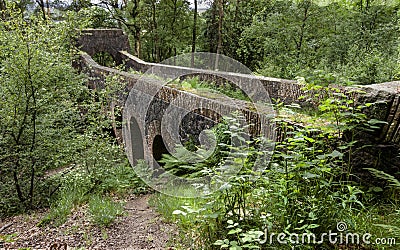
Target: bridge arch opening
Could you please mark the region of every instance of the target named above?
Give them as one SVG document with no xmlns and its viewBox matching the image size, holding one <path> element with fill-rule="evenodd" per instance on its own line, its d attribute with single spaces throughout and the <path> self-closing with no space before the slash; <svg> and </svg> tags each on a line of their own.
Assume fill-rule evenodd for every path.
<svg viewBox="0 0 400 250">
<path fill-rule="evenodd" d="M 153 157 L 154 159 L 160 166 L 164 166 L 166 164 L 159 162 L 162 158 L 162 155 L 165 154 L 170 154 L 165 144 L 161 135 L 156 135 L 153 141 L 152 148 Z"/>
<path fill-rule="evenodd" d="M 130 126 L 130 130 L 131 148 L 132 152 L 133 160 L 135 163 L 140 159 L 144 159 L 144 150 L 142 134 L 139 126 L 135 118 L 131 116 L 129 126 Z"/>
<path fill-rule="evenodd" d="M 99 65 L 107 67 L 113 67 L 117 65 L 117 63 L 114 57 L 109 53 L 105 51 L 102 51 L 95 53 L 92 58 L 94 59 L 93 60 L 97 62 Z"/>
</svg>

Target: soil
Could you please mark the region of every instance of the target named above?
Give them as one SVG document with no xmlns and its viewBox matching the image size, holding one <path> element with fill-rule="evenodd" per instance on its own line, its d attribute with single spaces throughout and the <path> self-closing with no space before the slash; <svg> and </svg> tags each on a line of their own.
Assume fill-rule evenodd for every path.
<svg viewBox="0 0 400 250">
<path fill-rule="evenodd" d="M 46 211 L 40 211 L 30 215 L 22 215 L 13 217 L 0 221 L 0 249 L 52 249 L 56 250 L 75 249 L 123 249 L 136 250 L 159 249 L 174 249 L 167 244 L 171 238 L 176 236 L 177 232 L 175 225 L 163 221 L 160 215 L 148 206 L 149 195 L 144 195 L 140 196 L 131 196 L 126 199 L 125 209 L 128 215 L 120 217 L 110 226 L 102 228 L 94 225 L 86 215 L 86 211 L 85 207 L 81 207 L 74 211 L 66 223 L 58 227 L 38 227 L 37 225 L 46 213 Z M 15 234 L 9 239 L 4 239 L 4 236 Z"/>
</svg>

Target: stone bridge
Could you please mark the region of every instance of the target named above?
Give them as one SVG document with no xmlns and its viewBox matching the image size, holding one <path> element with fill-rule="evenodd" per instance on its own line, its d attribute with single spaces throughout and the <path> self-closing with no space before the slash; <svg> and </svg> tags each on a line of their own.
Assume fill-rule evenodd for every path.
<svg viewBox="0 0 400 250">
<path fill-rule="evenodd" d="M 227 114 L 237 109 L 251 125 L 250 131 L 253 135 L 262 133 L 271 139 L 281 139 L 279 130 L 269 118 L 254 111 L 254 107 L 249 107 L 245 102 L 237 100 L 232 102 L 222 99 L 209 98 L 180 90 L 167 85 L 163 85 L 154 78 L 143 81 L 143 77 L 139 74 L 126 73 L 130 68 L 143 73 L 155 67 L 168 77 L 170 71 L 177 72 L 181 78 L 187 75 L 196 75 L 205 80 L 211 80 L 221 85 L 225 81 L 255 81 L 260 82 L 272 100 L 278 100 L 286 104 L 298 103 L 302 106 L 313 106 L 305 101 L 299 101 L 299 97 L 305 95 L 301 84 L 295 81 L 235 73 L 229 72 L 230 68 L 211 73 L 207 70 L 192 69 L 187 67 L 182 67 L 149 63 L 143 61 L 129 54 L 129 44 L 127 36 L 120 30 L 116 29 L 83 30 L 81 35 L 77 40 L 77 45 L 83 52 L 80 57 L 79 68 L 90 76 L 90 85 L 94 88 L 104 88 L 106 76 L 115 76 L 124 83 L 123 90 L 118 92 L 118 98 L 112 102 L 112 115 L 117 120 L 122 120 L 114 115 L 114 106 L 123 107 L 131 89 L 139 84 L 144 84 L 142 90 L 152 95 L 153 99 L 145 109 L 141 109 L 141 102 L 146 100 L 141 97 L 147 94 L 136 94 L 131 104 L 134 109 L 128 114 L 129 122 L 126 132 L 130 134 L 131 140 L 126 141 L 126 149 L 133 152 L 132 163 L 139 159 L 152 158 L 158 161 L 163 153 L 167 153 L 171 145 L 165 145 L 166 138 L 162 138 L 162 118 L 173 101 L 178 99 L 182 106 L 190 106 L 195 103 L 197 108 L 192 108 L 191 112 L 185 115 L 179 125 L 179 136 L 181 141 L 188 141 L 193 134 L 197 139 L 202 130 L 212 127 L 221 120 L 221 114 Z M 355 101 L 362 103 L 378 103 L 366 111 L 371 118 L 388 122 L 378 130 L 373 133 L 365 135 L 363 139 L 374 146 L 366 153 L 372 157 L 359 165 L 373 167 L 379 166 L 393 173 L 400 172 L 399 148 L 400 142 L 400 81 L 344 88 L 343 91 L 358 89 L 363 93 L 354 94 Z M 112 56 L 117 64 L 124 64 L 126 71 L 121 71 L 99 65 L 91 58 L 98 52 L 107 52 Z M 115 124 L 114 129 L 117 136 L 120 136 L 121 127 Z M 266 128 L 260 125 L 267 124 Z M 267 109 L 267 113 L 272 111 Z"/>
</svg>

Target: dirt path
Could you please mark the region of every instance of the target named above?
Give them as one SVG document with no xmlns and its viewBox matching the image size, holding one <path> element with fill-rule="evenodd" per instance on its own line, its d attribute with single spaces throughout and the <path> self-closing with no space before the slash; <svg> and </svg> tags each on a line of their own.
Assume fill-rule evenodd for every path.
<svg viewBox="0 0 400 250">
<path fill-rule="evenodd" d="M 0 222 L 0 229 L 4 226 L 12 224 L 0 233 L 0 249 L 17 249 L 21 248 L 40 249 L 123 249 L 137 250 L 158 249 L 173 249 L 168 247 L 168 240 L 176 234 L 176 229 L 174 225 L 163 222 L 161 218 L 153 209 L 148 206 L 149 195 L 128 198 L 125 207 L 127 212 L 127 216 L 121 217 L 110 227 L 101 229 L 93 225 L 87 218 L 84 207 L 74 212 L 68 221 L 63 225 L 57 228 L 46 227 L 40 228 L 36 226 L 46 212 L 38 212 L 33 215 L 23 215 L 14 217 Z M 1 236 L 11 235 L 16 234 L 11 240 L 13 242 L 6 242 Z"/>
</svg>

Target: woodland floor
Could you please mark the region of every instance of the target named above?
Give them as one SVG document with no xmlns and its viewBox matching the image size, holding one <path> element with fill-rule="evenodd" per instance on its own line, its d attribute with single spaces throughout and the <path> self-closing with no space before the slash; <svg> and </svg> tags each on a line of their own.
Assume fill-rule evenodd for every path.
<svg viewBox="0 0 400 250">
<path fill-rule="evenodd" d="M 158 249 L 174 249 L 168 245 L 169 238 L 176 236 L 177 232 L 176 227 L 172 224 L 167 223 L 162 220 L 161 216 L 154 211 L 154 209 L 148 206 L 149 195 L 127 197 L 125 207 L 126 215 L 118 218 L 112 225 L 106 228 L 101 228 L 93 225 L 88 218 L 85 207 L 81 207 L 73 212 L 68 221 L 59 227 L 38 227 L 37 225 L 46 213 L 46 211 L 42 211 L 29 215 L 22 215 L 13 217 L 0 221 L 0 229 L 6 225 L 10 225 L 0 233 L 0 235 L 6 235 L 17 234 L 12 238 L 12 242 L 2 242 L 0 237 L 0 249 L 55 249 L 59 250 L 63 249 L 130 249 L 135 250 Z"/>
</svg>

